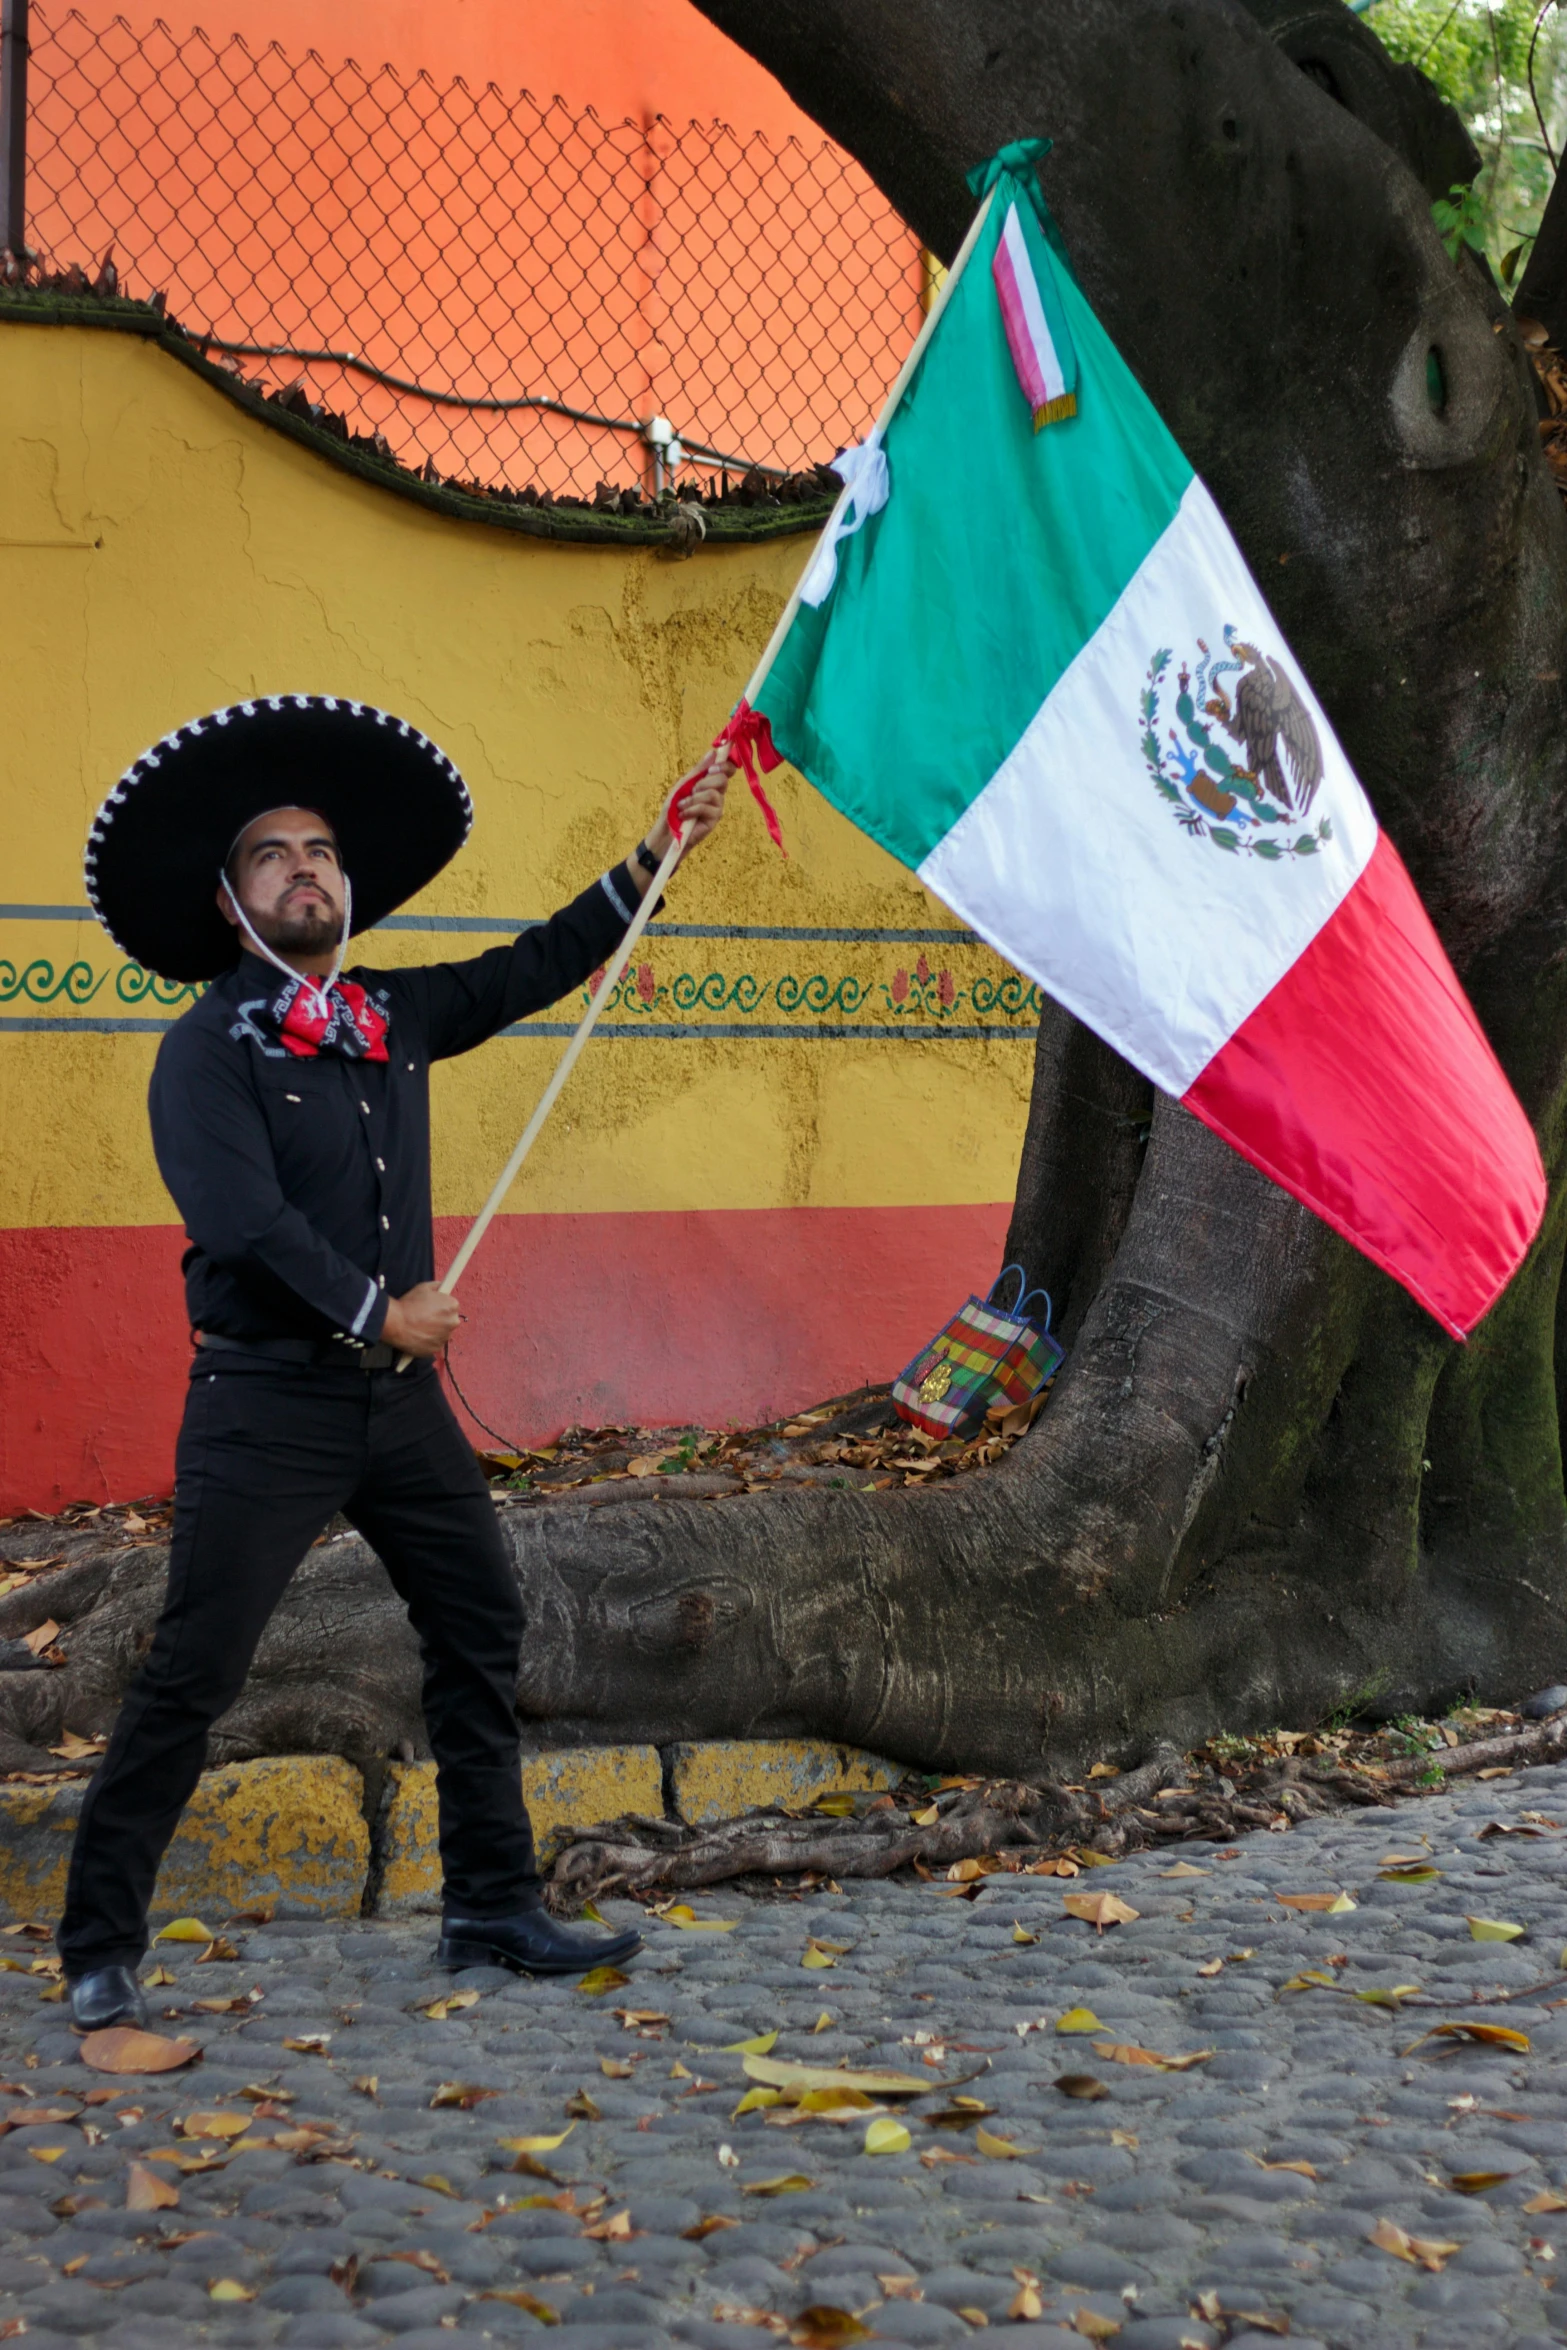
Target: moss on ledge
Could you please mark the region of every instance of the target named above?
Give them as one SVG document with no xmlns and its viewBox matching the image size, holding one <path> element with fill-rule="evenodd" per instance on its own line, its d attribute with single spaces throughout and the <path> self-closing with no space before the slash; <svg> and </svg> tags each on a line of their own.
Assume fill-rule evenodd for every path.
<svg viewBox="0 0 1567 2350">
<path fill-rule="evenodd" d="M 590 508 L 542 509 L 434 481 L 285 407 L 204 356 L 189 336 L 154 305 L 122 297 L 13 287 L 0 289 L 0 324 L 72 326 L 134 334 L 154 344 L 253 417 L 362 480 L 460 520 L 566 543 L 674 546 L 675 532 L 654 513 L 625 515 Z M 830 497 L 815 501 L 771 508 L 703 507 L 707 546 L 754 542 L 819 530 L 831 509 Z"/>
</svg>

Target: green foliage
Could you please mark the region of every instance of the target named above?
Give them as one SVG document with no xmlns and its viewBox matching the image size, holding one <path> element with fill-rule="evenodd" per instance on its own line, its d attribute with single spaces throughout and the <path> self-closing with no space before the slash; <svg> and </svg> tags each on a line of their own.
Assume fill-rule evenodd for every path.
<svg viewBox="0 0 1567 2350">
<path fill-rule="evenodd" d="M 1373 0 L 1364 17 L 1394 57 L 1418 65 L 1464 118 L 1483 160 L 1473 191 L 1455 190 L 1433 207 L 1439 230 L 1455 260 L 1465 243 L 1486 254 L 1506 285 L 1520 274 L 1554 176 L 1528 80 L 1529 49 L 1542 13 L 1537 0 Z M 1567 27 L 1560 0 L 1546 0 L 1534 49 L 1533 81 L 1551 152 L 1560 156 L 1567 131 Z"/>
<path fill-rule="evenodd" d="M 1465 243 L 1483 253 L 1486 248 L 1484 202 L 1478 183 L 1467 187 L 1460 181 L 1451 186 L 1448 199 L 1439 199 L 1432 205 L 1432 215 L 1450 258 L 1456 261 Z"/>
</svg>

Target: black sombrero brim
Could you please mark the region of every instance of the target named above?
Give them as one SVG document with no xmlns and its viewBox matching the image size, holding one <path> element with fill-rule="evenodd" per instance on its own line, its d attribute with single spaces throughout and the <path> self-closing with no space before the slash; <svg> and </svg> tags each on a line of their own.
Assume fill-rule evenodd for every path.
<svg viewBox="0 0 1567 2350">
<path fill-rule="evenodd" d="M 172 981 L 195 982 L 213 978 L 236 963 L 241 940 L 215 904 L 222 866 L 238 833 L 259 814 L 290 804 L 317 810 L 333 828 L 353 891 L 353 929 L 370 929 L 427 884 L 463 845 L 473 813 L 460 773 L 442 751 L 412 725 L 376 708 L 341 698 L 291 695 L 245 701 L 176 729 L 135 761 L 99 809 L 86 846 L 85 876 L 88 899 L 113 940 L 132 961 Z"/>
</svg>

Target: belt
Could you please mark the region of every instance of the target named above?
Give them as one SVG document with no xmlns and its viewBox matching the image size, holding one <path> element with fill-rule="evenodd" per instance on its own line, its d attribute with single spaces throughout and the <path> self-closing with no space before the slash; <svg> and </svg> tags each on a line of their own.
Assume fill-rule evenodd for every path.
<svg viewBox="0 0 1567 2350">
<path fill-rule="evenodd" d="M 193 1341 L 201 1349 L 235 1352 L 247 1356 L 308 1365 L 355 1369 L 365 1373 L 391 1369 L 398 1359 L 396 1350 L 384 1342 L 362 1345 L 347 1340 L 331 1339 L 318 1340 L 288 1339 L 242 1341 L 205 1332 L 195 1332 Z"/>
</svg>

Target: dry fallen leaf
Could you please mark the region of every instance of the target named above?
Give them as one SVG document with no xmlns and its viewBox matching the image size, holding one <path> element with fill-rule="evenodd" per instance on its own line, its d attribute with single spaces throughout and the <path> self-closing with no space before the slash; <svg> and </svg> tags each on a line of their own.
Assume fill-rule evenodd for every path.
<svg viewBox="0 0 1567 2350">
<path fill-rule="evenodd" d="M 1531 2045 L 1528 2035 L 1516 2028 L 1495 2024 L 1455 2020 L 1443 2022 L 1423 2035 L 1402 2052 L 1407 2055 L 1431 2038 L 1466 2040 L 1477 2044 L 1500 2046 L 1522 2053 L 1530 2053 Z"/>
<path fill-rule="evenodd" d="M 688 1904 L 676 1903 L 659 1913 L 667 1923 L 687 1931 L 714 1932 L 735 1931 L 740 1921 L 735 1919 L 700 1918 Z"/>
<path fill-rule="evenodd" d="M 744 2183 L 741 2187 L 741 2192 L 748 2195 L 771 2196 L 779 2194 L 808 2191 L 815 2186 L 815 2181 L 799 2172 L 777 2175 L 766 2180 Z"/>
<path fill-rule="evenodd" d="M 1093 2011 L 1088 2007 L 1078 2006 L 1066 2011 L 1056 2022 L 1055 2029 L 1059 2035 L 1079 2035 L 1105 2030 L 1104 2026 Z"/>
<path fill-rule="evenodd" d="M 923 2302 L 923 2289 L 915 2275 L 878 2274 L 877 2282 L 884 2298 L 889 2301 L 901 2300 L 911 2303 Z"/>
<path fill-rule="evenodd" d="M 1526 1930 L 1523 1924 L 1471 1915 L 1466 1918 L 1472 1939 L 1485 1942 L 1511 1942 L 1522 1937 Z"/>
<path fill-rule="evenodd" d="M 818 2035 L 832 2028 L 833 2019 L 828 2011 L 822 2010 L 811 2030 L 812 2035 Z M 774 2034 L 771 2041 L 775 2042 L 778 2035 Z"/>
<path fill-rule="evenodd" d="M 186 2136 L 193 2138 L 229 2138 L 241 2135 L 250 2127 L 250 2116 L 219 2110 L 197 2110 L 189 2113 L 176 2123 Z"/>
<path fill-rule="evenodd" d="M 1014 1944 L 1023 1945 L 1033 1945 L 1038 1943 L 1039 1936 L 1023 1928 L 1015 1918 L 1012 1933 L 1012 1940 Z"/>
<path fill-rule="evenodd" d="M 592 1969 L 581 1978 L 576 1987 L 578 1992 L 590 1996 L 598 1996 L 610 1991 L 625 1988 L 631 1978 L 616 1966 L 602 1965 Z M 449 2005 L 472 2004 L 478 1994 L 457 1994 Z"/>
<path fill-rule="evenodd" d="M 1210 2060 L 1216 2052 L 1214 2047 L 1179 2056 L 1168 2056 L 1133 2044 L 1095 2041 L 1092 2051 L 1102 2059 L 1130 2066 L 1146 2066 L 1168 2071 L 1185 2071 Z"/>
<path fill-rule="evenodd" d="M 172 1919 L 152 1938 L 157 1941 L 186 1942 L 208 1944 L 215 1939 L 215 1934 L 198 1919 L 191 1917 Z"/>
<path fill-rule="evenodd" d="M 561 2322 L 558 2310 L 540 2298 L 523 2289 L 493 2289 L 479 2294 L 478 2300 L 499 2302 L 522 2309 L 545 2325 L 556 2325 Z"/>
<path fill-rule="evenodd" d="M 1081 2100 L 1093 2100 L 1107 2098 L 1110 2093 L 1103 2082 L 1091 2075 L 1074 2073 L 1057 2076 L 1053 2084 L 1056 2089 L 1068 2097 Z"/>
<path fill-rule="evenodd" d="M 131 2162 L 127 2177 L 126 2208 L 133 2211 L 148 2211 L 177 2207 L 180 2200 L 179 2190 L 141 2162 Z"/>
<path fill-rule="evenodd" d="M 800 1961 L 802 1968 L 817 1970 L 833 1968 L 837 1962 L 836 1956 L 829 1947 L 810 1939 Z"/>
<path fill-rule="evenodd" d="M 59 1634 L 60 1625 L 51 1619 L 22 1636 L 24 1644 L 35 1657 L 42 1656 Z"/>
<path fill-rule="evenodd" d="M 282 2042 L 283 2047 L 293 2052 L 324 2057 L 328 2055 L 333 2034 L 329 2033 L 310 2033 L 294 2037 L 287 2037 Z M 477 1994 L 461 1994 L 460 1998 L 473 1999 Z"/>
<path fill-rule="evenodd" d="M 979 2153 L 991 2159 L 1005 2160 L 1023 2157 L 1027 2151 L 1011 2141 L 991 2132 L 981 2126 L 976 2129 L 974 2143 Z"/>
<path fill-rule="evenodd" d="M 582 2233 L 584 2238 L 600 2241 L 625 2241 L 630 2239 L 635 2232 L 632 2227 L 629 2210 L 625 2208 L 605 2219 L 583 2228 Z"/>
<path fill-rule="evenodd" d="M 1071 1893 L 1062 1896 L 1063 1906 L 1068 1914 L 1094 1926 L 1100 1935 L 1109 1926 L 1136 1920 L 1141 1913 L 1111 1893 Z"/>
<path fill-rule="evenodd" d="M 1225 1960 L 1221 1957 L 1217 1957 L 1198 1966 L 1196 1972 L 1200 1977 L 1209 1978 L 1217 1977 L 1223 1970 Z"/>
<path fill-rule="evenodd" d="M 1567 2211 L 1567 2196 L 1548 2188 L 1542 2190 L 1522 2205 L 1522 2212 L 1532 2215 Z"/>
<path fill-rule="evenodd" d="M 1182 1860 L 1170 1868 L 1158 1873 L 1165 1880 L 1204 1877 L 1212 1872 Z"/>
<path fill-rule="evenodd" d="M 851 2313 L 833 2305 L 817 2304 L 803 2309 L 789 2326 L 788 2340 L 800 2350 L 837 2350 L 837 2346 L 862 2342 L 871 2338 L 870 2329 Z"/>
<path fill-rule="evenodd" d="M 1113 2338 L 1123 2330 L 1120 2322 L 1104 2317 L 1084 2306 L 1076 2310 L 1070 2321 L 1071 2327 L 1085 2338 L 1094 2341 L 1105 2341 Z"/>
<path fill-rule="evenodd" d="M 103 1752 L 107 1742 L 105 1737 L 83 1738 L 68 1730 L 63 1733 L 61 1743 L 51 1747 L 49 1751 L 67 1760 L 79 1760 L 97 1756 Z"/>
<path fill-rule="evenodd" d="M 1307 2160 L 1299 2159 L 1270 2162 L 1254 2154 L 1248 2154 L 1247 2158 L 1253 2161 L 1260 2168 L 1266 2171 L 1289 2172 L 1317 2181 L 1321 2175 L 1317 2167 Z"/>
<path fill-rule="evenodd" d="M 937 2084 L 910 2074 L 885 2070 L 856 2070 L 805 2065 L 790 2061 L 747 2055 L 744 2060 L 744 2071 L 753 2080 L 788 2091 L 857 2089 L 872 2097 L 928 2094 Z"/>
<path fill-rule="evenodd" d="M 897 2154 L 907 2152 L 911 2145 L 911 2133 L 903 2123 L 890 2116 L 871 2120 L 867 2125 L 864 2136 L 864 2152 L 868 2155 Z"/>
<path fill-rule="evenodd" d="M 1377 2247 L 1413 2265 L 1421 2265 L 1433 2273 L 1440 2273 L 1449 2258 L 1461 2248 L 1457 2243 L 1412 2236 L 1390 2218 L 1378 2218 L 1368 2240 Z"/>
<path fill-rule="evenodd" d="M 1451 2189 L 1465 2195 L 1477 2195 L 1485 2193 L 1515 2177 L 1518 2173 L 1481 2170 L 1451 2174 L 1447 2183 Z"/>
<path fill-rule="evenodd" d="M 770 2054 L 779 2036 L 778 2030 L 774 2029 L 752 2038 L 724 2045 L 721 2052 L 763 2056 Z"/>
<path fill-rule="evenodd" d="M 1345 1914 L 1356 1909 L 1357 1905 L 1347 1893 L 1340 1891 L 1335 1893 L 1276 1894 L 1275 1898 L 1283 1905 L 1302 1913 L 1317 1913 L 1331 1915 Z"/>
<path fill-rule="evenodd" d="M 458 2082 L 446 2082 L 438 2085 L 430 2100 L 431 2109 L 454 2107 L 470 2112 L 482 2101 L 501 2095 L 504 2091 Z"/>
<path fill-rule="evenodd" d="M 418 2003 L 416 2011 L 433 2021 L 444 2020 L 452 2014 L 462 2012 L 479 2004 L 480 1994 L 473 1990 L 461 1990 Z"/>
<path fill-rule="evenodd" d="M 566 2129 L 557 2134 L 519 2137 L 501 2137 L 495 2142 L 502 2147 L 516 2153 L 541 2153 L 555 2150 L 568 2138 L 577 2124 L 570 2122 Z"/>
<path fill-rule="evenodd" d="M 173 2039 L 128 2027 L 117 2027 L 86 2035 L 80 2044 L 83 2061 L 93 2069 L 118 2074 L 140 2074 L 159 2073 L 180 2068 L 201 2054 L 198 2043 L 187 2039 Z"/>
<path fill-rule="evenodd" d="M 1042 2317 L 1044 2304 L 1036 2282 L 1023 2282 L 1006 2312 L 1007 2318 L 1012 2321 L 1033 2321 Z"/>
<path fill-rule="evenodd" d="M 564 2111 L 573 2119 L 594 2120 L 601 2118 L 601 2110 L 585 2087 L 580 2088 L 565 2101 Z"/>
<path fill-rule="evenodd" d="M 212 2300 L 223 2303 L 241 2303 L 256 2299 L 256 2289 L 230 2278 L 219 2278 L 209 2288 L 209 2296 Z"/>
<path fill-rule="evenodd" d="M 706 2215 L 693 2226 L 681 2232 L 684 2239 L 700 2242 L 713 2233 L 743 2224 L 734 2218 L 723 2215 Z"/>
</svg>

